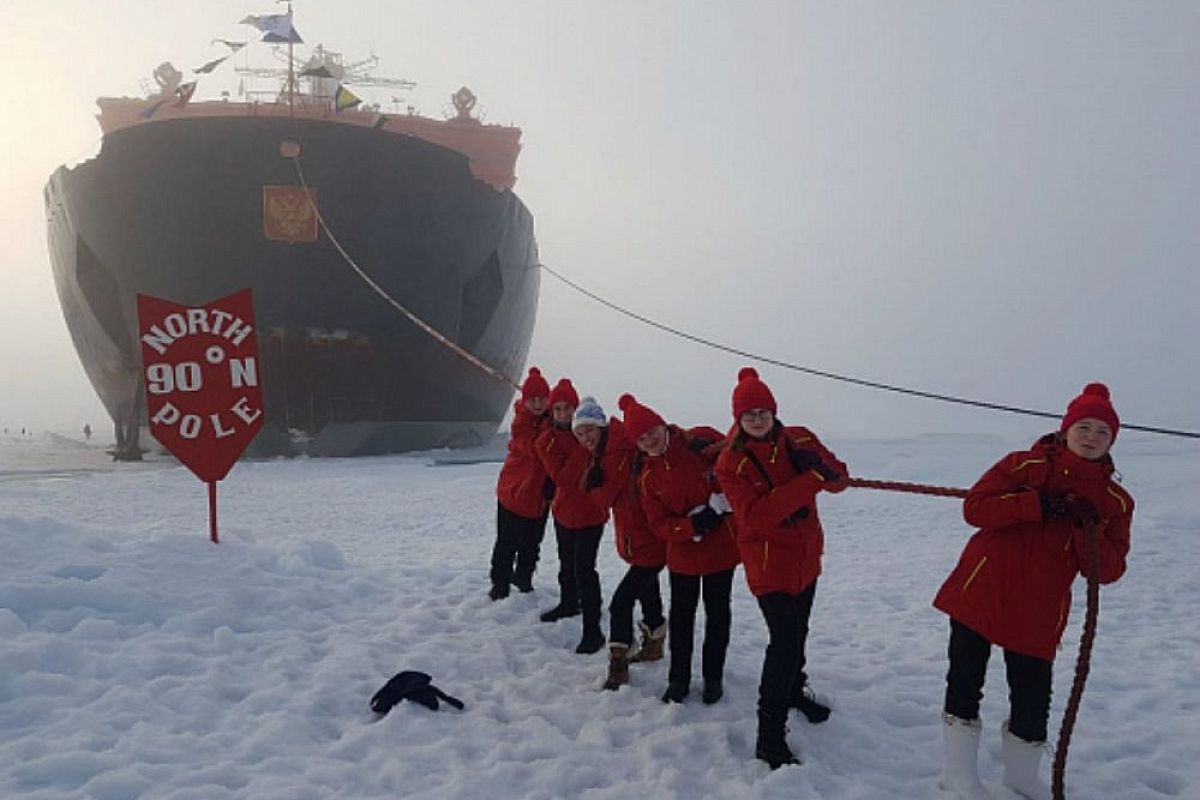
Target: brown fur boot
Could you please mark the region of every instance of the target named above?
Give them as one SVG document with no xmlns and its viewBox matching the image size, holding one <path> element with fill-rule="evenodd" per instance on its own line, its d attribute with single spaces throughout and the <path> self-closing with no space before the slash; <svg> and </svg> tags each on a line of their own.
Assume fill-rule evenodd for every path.
<svg viewBox="0 0 1200 800">
<path fill-rule="evenodd" d="M 607 678 L 603 686 L 605 690 L 617 690 L 620 686 L 628 683 L 629 679 L 628 667 L 629 663 L 628 654 L 628 645 L 614 644 L 609 644 L 610 656 L 609 668 Z"/>
<path fill-rule="evenodd" d="M 665 622 L 656 629 L 652 630 L 643 622 L 638 622 L 642 634 L 641 647 L 629 660 L 632 663 L 660 661 L 664 654 L 664 646 L 667 633 L 667 626 Z"/>
</svg>

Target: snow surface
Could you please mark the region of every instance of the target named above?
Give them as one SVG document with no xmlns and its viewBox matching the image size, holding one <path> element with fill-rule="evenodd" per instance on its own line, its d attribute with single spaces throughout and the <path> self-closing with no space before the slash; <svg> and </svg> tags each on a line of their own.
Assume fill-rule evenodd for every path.
<svg viewBox="0 0 1200 800">
<path fill-rule="evenodd" d="M 789 739 L 805 763 L 773 772 L 753 758 L 756 686 L 766 638 L 765 625 L 738 572 L 725 698 L 715 706 L 662 704 L 667 662 L 633 665 L 631 686 L 603 693 L 605 654 L 575 655 L 579 619 L 540 624 L 536 613 L 556 601 L 554 535 L 548 535 L 534 593 L 491 603 L 486 596 L 497 465 L 432 454 L 341 460 L 286 460 L 241 463 L 219 487 L 221 545 L 208 543 L 205 486 L 169 459 L 114 466 L 98 444 L 41 434 L 0 439 L 0 798 L 118 800 L 327 800 L 331 798 L 939 798 L 941 702 L 947 622 L 929 603 L 969 534 L 957 500 L 861 490 L 821 498 L 828 543 L 809 646 L 811 680 L 835 710 L 829 722 L 815 727 L 793 717 Z M 1070 798 L 1200 798 L 1200 635 L 1198 627 L 1200 443 L 1123 433 L 1114 454 L 1137 504 L 1128 575 L 1102 592 L 1099 634 L 1068 764 L 1067 793 Z M 967 486 L 1002 454 L 1030 442 L 946 434 L 903 440 L 828 441 L 857 476 Z M 367 701 L 386 679 L 401 669 L 423 670 L 468 707 L 435 712 L 406 702 L 378 722 Z M 1000 726 L 1007 703 L 1001 656 L 994 654 L 987 679 L 981 773 L 998 800 L 1016 797 L 1000 787 Z M 1051 739 L 1055 738 L 1073 672 L 1085 595 L 1078 581 L 1075 608 L 1056 666 Z M 599 565 L 606 598 L 624 573 L 606 532 Z"/>
</svg>

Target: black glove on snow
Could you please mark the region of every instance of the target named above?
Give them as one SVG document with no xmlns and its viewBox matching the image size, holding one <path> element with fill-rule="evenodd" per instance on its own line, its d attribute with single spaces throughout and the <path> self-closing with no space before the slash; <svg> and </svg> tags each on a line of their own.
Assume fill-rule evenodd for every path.
<svg viewBox="0 0 1200 800">
<path fill-rule="evenodd" d="M 710 506 L 706 505 L 703 509 L 690 517 L 693 528 L 696 535 L 701 536 L 714 529 L 720 524 L 721 516 Z"/>
<path fill-rule="evenodd" d="M 1094 524 L 1099 521 L 1099 514 L 1094 505 L 1086 498 L 1070 492 L 1064 499 L 1066 515 L 1076 527 L 1084 527 Z"/>
<path fill-rule="evenodd" d="M 542 493 L 543 498 L 548 501 L 553 500 L 555 494 L 556 488 L 554 481 L 548 477 L 543 484 Z"/>
<path fill-rule="evenodd" d="M 796 523 L 797 521 L 805 519 L 809 516 L 809 509 L 807 505 L 803 505 L 796 509 L 792 514 L 785 518 L 784 523 L 786 525 L 791 525 Z"/>
<path fill-rule="evenodd" d="M 1066 498 L 1065 496 L 1044 490 L 1039 490 L 1039 497 L 1043 520 L 1047 520 L 1068 519 L 1069 513 Z"/>
<path fill-rule="evenodd" d="M 585 490 L 590 490 L 600 487 L 604 481 L 604 474 L 602 468 L 597 464 L 590 468 L 586 475 L 584 485 Z"/>
</svg>

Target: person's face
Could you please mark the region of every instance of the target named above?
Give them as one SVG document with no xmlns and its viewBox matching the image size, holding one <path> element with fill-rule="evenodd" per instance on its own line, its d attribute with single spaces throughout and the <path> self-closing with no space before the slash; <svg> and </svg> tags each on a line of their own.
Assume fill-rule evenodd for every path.
<svg viewBox="0 0 1200 800">
<path fill-rule="evenodd" d="M 575 409 L 575 407 L 564 401 L 557 401 L 552 405 L 551 410 L 553 421 L 561 425 L 570 425 Z"/>
<path fill-rule="evenodd" d="M 1113 432 L 1108 424 L 1096 418 L 1083 418 L 1070 426 L 1066 433 L 1066 441 L 1068 449 L 1077 456 L 1089 460 L 1096 460 L 1102 457 L 1108 452 L 1113 440 Z"/>
<path fill-rule="evenodd" d="M 774 413 L 768 409 L 751 409 L 741 414 L 739 420 L 742 430 L 748 435 L 755 438 L 764 438 L 771 430 L 774 423 Z"/>
<path fill-rule="evenodd" d="M 636 442 L 637 447 L 648 456 L 660 456 L 666 451 L 668 443 L 667 429 L 665 425 L 657 425 L 639 436 Z"/>
<path fill-rule="evenodd" d="M 524 405 L 529 412 L 536 416 L 544 414 L 547 409 L 548 401 L 548 397 L 532 397 L 524 401 Z"/>
<path fill-rule="evenodd" d="M 579 442 L 590 451 L 594 451 L 598 445 L 601 437 L 601 430 L 599 426 L 592 424 L 586 424 L 575 427 L 574 434 Z"/>
</svg>

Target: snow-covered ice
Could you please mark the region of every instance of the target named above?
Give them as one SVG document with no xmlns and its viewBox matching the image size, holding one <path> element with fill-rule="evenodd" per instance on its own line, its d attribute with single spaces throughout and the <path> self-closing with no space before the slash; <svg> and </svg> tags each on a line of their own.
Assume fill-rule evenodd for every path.
<svg viewBox="0 0 1200 800">
<path fill-rule="evenodd" d="M 540 624 L 536 614 L 556 600 L 553 534 L 547 536 L 534 594 L 488 601 L 487 564 L 494 533 L 496 463 L 456 463 L 433 454 L 342 460 L 287 460 L 240 463 L 219 487 L 220 546 L 208 542 L 205 486 L 168 458 L 133 466 L 110 464 L 99 445 L 43 434 L 0 439 L 0 797 L 28 800 L 308 800 L 392 798 L 937 798 L 946 619 L 929 604 L 969 534 L 957 500 L 856 489 L 820 500 L 828 539 L 808 650 L 813 684 L 835 709 L 829 722 L 814 727 L 793 716 L 789 740 L 805 763 L 773 772 L 753 758 L 755 689 L 767 634 L 759 612 L 738 573 L 725 698 L 715 706 L 662 704 L 667 661 L 633 665 L 631 684 L 615 693 L 601 691 L 605 655 L 576 656 L 579 620 Z M 1200 443 L 1123 432 L 1113 454 L 1137 505 L 1128 574 L 1102 591 L 1099 633 L 1068 763 L 1067 795 L 1073 798 L 1200 798 L 1200 630 L 1195 623 L 1200 569 Z M 1036 427 L 1024 442 L 973 434 L 826 442 L 861 476 L 966 487 L 1001 455 L 1033 442 Z M 464 712 L 403 704 L 377 722 L 367 701 L 386 679 L 403 668 L 429 672 L 438 686 L 466 702 Z M 998 800 L 1016 797 L 1000 788 L 1000 726 L 1007 704 L 1001 657 L 995 654 L 986 686 L 981 773 Z M 1051 739 L 1055 738 L 1073 673 L 1085 594 L 1079 581 L 1071 624 L 1056 664 Z M 606 598 L 624 572 L 606 531 L 599 565 Z"/>
</svg>

